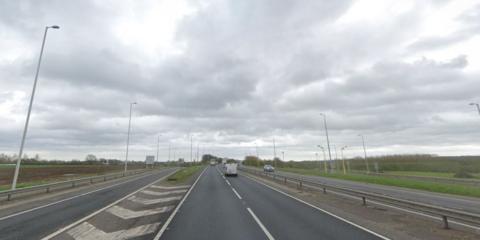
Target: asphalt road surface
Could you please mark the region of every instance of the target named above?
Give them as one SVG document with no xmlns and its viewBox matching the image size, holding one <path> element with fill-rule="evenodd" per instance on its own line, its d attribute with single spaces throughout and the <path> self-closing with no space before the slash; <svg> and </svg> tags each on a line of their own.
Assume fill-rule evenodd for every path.
<svg viewBox="0 0 480 240">
<path fill-rule="evenodd" d="M 384 195 L 400 199 L 408 200 L 447 208 L 456 209 L 468 212 L 480 214 L 480 200 L 476 198 L 451 195 L 411 189 L 373 184 L 349 181 L 316 176 L 311 176 L 279 171 L 274 172 L 279 175 L 305 179 L 308 180 L 333 186 L 342 187 L 362 191 Z"/>
<path fill-rule="evenodd" d="M 217 167 L 208 167 L 169 225 L 166 231 L 160 239 L 170 240 L 185 239 L 228 239 L 232 240 L 241 239 L 361 239 L 383 239 L 368 230 L 353 225 L 323 212 L 269 188 L 255 181 L 243 176 L 223 178 Z"/>
<path fill-rule="evenodd" d="M 173 169 L 167 169 L 122 183 L 118 185 L 85 195 L 35 210 L 4 219 L 0 221 L 0 239 L 4 240 L 11 239 L 20 240 L 39 239 L 94 212 L 148 184 L 153 182 L 173 171 Z"/>
</svg>

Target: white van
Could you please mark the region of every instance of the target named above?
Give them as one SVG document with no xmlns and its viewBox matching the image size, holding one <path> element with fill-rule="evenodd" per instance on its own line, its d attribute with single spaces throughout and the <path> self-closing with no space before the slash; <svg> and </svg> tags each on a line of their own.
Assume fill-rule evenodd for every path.
<svg viewBox="0 0 480 240">
<path fill-rule="evenodd" d="M 239 175 L 237 173 L 237 163 L 228 163 L 226 164 L 225 165 L 225 176 L 235 176 Z"/>
</svg>

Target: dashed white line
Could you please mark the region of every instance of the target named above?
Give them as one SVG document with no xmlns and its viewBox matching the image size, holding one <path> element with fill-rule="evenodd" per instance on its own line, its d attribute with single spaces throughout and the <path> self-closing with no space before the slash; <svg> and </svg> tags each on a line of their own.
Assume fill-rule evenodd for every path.
<svg viewBox="0 0 480 240">
<path fill-rule="evenodd" d="M 231 188 L 238 198 L 241 200 L 242 198 L 236 190 L 232 187 L 233 188 Z"/>
<path fill-rule="evenodd" d="M 255 182 L 265 186 L 270 189 L 296 200 L 307 205 L 311 207 L 327 214 L 338 219 L 354 226 L 365 231 L 385 240 L 390 240 L 389 238 L 375 232 L 359 225 L 350 221 L 318 207 L 305 201 L 298 198 L 266 184 L 262 182 L 256 180 L 250 177 L 251 176 L 243 175 L 246 177 Z"/>
<path fill-rule="evenodd" d="M 231 186 L 230 182 L 227 180 L 225 180 L 228 185 Z"/>
<path fill-rule="evenodd" d="M 269 240 L 274 240 L 274 238 L 262 223 L 250 208 L 247 208 L 248 211 L 252 216 L 256 222 L 260 227 L 265 234 Z"/>
</svg>

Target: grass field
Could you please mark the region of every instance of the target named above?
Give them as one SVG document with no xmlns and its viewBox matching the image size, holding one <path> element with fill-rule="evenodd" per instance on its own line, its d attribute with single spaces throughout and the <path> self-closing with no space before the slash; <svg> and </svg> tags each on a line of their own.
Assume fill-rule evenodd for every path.
<svg viewBox="0 0 480 240">
<path fill-rule="evenodd" d="M 56 165 L 22 165 L 20 170 L 17 187 L 19 188 L 55 182 L 62 181 L 84 177 L 123 171 L 123 165 L 62 165 L 58 164 Z M 14 165 L 2 165 L 0 167 L 0 191 L 10 189 L 10 185 L 14 174 Z M 131 165 L 128 169 L 135 169 L 144 168 L 144 165 Z"/>
<path fill-rule="evenodd" d="M 475 197 L 480 197 L 480 188 L 471 186 L 460 185 L 456 184 L 447 184 L 413 180 L 405 179 L 399 179 L 380 176 L 372 176 L 360 174 L 346 174 L 346 175 L 338 173 L 325 174 L 324 172 L 317 169 L 309 169 L 287 168 L 282 168 L 278 170 L 306 175 L 320 176 L 353 181 L 391 186 L 402 187 L 421 190 L 429 191 L 434 192 L 451 194 Z"/>
<path fill-rule="evenodd" d="M 184 168 L 178 171 L 174 174 L 168 178 L 168 181 L 175 184 L 176 183 L 183 183 L 189 179 L 192 176 L 199 171 L 205 167 L 203 166 L 199 165 L 201 166 L 192 166 Z"/>
<path fill-rule="evenodd" d="M 441 172 L 429 172 L 411 171 L 391 171 L 387 172 L 384 173 L 388 174 L 398 175 L 407 176 L 417 176 L 434 177 L 453 178 L 455 173 Z M 473 177 L 477 179 L 480 179 L 480 174 L 472 174 Z"/>
</svg>

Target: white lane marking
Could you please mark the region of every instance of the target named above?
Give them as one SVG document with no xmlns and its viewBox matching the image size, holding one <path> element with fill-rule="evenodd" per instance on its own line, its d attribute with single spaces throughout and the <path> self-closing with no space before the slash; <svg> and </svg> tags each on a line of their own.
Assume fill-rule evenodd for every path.
<svg viewBox="0 0 480 240">
<path fill-rule="evenodd" d="M 238 198 L 241 200 L 242 198 L 236 190 L 232 187 L 233 188 L 231 188 Z"/>
<path fill-rule="evenodd" d="M 188 190 L 184 189 L 186 190 L 178 190 L 163 192 L 158 192 L 154 191 L 146 190 L 141 191 L 141 193 L 148 195 L 157 196 L 162 196 L 174 194 L 182 194 L 186 192 Z"/>
<path fill-rule="evenodd" d="M 262 223 L 250 208 L 247 208 L 247 209 L 252 216 L 256 222 L 260 227 L 263 231 L 269 240 L 274 240 L 274 238 Z"/>
<path fill-rule="evenodd" d="M 231 186 L 230 182 L 227 180 L 225 180 L 228 185 Z"/>
<path fill-rule="evenodd" d="M 145 205 L 149 205 L 161 203 L 177 200 L 179 200 L 183 197 L 181 196 L 169 197 L 157 199 L 147 199 L 134 196 L 128 198 L 128 200 Z"/>
<path fill-rule="evenodd" d="M 300 199 L 282 191 L 278 189 L 272 187 L 266 184 L 261 182 L 254 179 L 249 176 L 243 175 L 244 176 L 257 183 L 265 186 L 272 190 L 273 190 L 286 196 L 296 200 L 309 206 L 327 214 L 333 217 L 352 225 L 358 228 L 374 235 L 378 237 L 386 240 L 390 240 L 389 238 L 359 225 L 341 217 L 334 214 L 330 212 L 313 205 Z"/>
<path fill-rule="evenodd" d="M 54 232 L 43 238 L 41 239 L 43 240 L 47 240 L 52 238 L 69 229 L 87 220 L 105 210 L 132 196 L 138 192 L 149 187 L 150 186 L 168 177 L 178 171 L 178 168 L 177 170 L 165 176 L 160 178 L 161 179 L 156 180 L 149 184 L 129 194 L 124 197 L 119 199 L 116 201 L 100 209 L 81 219 L 80 219 L 73 223 Z"/>
<path fill-rule="evenodd" d="M 85 222 L 80 225 L 68 231 L 68 234 L 77 240 L 96 240 L 100 239 L 104 240 L 127 239 L 141 236 L 153 233 L 157 228 L 160 223 L 148 224 L 129 229 L 125 230 L 121 230 L 113 232 L 107 233 L 103 231 L 98 229 L 94 226 L 87 222 Z"/>
<path fill-rule="evenodd" d="M 0 218 L 0 221 L 13 217 L 23 214 L 47 207 L 60 203 L 74 199 L 80 197 L 93 193 L 107 189 L 123 184 L 140 179 L 141 178 L 150 176 L 157 173 L 153 173 L 145 176 L 140 176 L 132 179 L 109 186 L 95 190 L 78 195 L 74 196 L 64 199 L 51 203 L 26 210 L 19 212 L 3 217 Z"/>
<path fill-rule="evenodd" d="M 123 219 L 129 219 L 146 216 L 158 214 L 163 213 L 170 211 L 175 207 L 173 206 L 168 206 L 147 210 L 136 211 L 117 206 L 112 206 L 112 207 L 106 210 L 106 212 L 108 212 L 114 215 Z"/>
<path fill-rule="evenodd" d="M 183 198 L 174 210 L 165 223 L 157 234 L 153 240 L 159 240 L 176 214 L 181 206 L 182 206 L 184 202 L 187 198 L 191 192 L 194 188 L 197 183 L 206 170 L 208 168 L 204 168 L 204 169 L 202 172 L 195 181 L 190 188 Z"/>
<path fill-rule="evenodd" d="M 188 188 L 191 186 L 189 185 L 184 185 L 172 187 L 160 186 L 156 185 L 152 185 L 151 188 L 154 188 L 166 190 L 174 190 L 178 189 Z M 187 190 L 189 189 L 185 189 Z"/>
</svg>

